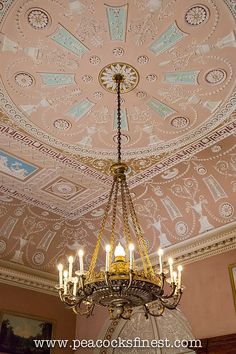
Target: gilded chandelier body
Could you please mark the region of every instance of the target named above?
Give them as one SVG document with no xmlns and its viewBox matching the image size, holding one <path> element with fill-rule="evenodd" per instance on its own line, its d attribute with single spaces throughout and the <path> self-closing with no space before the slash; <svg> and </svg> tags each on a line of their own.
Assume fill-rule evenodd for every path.
<svg viewBox="0 0 236 354">
<path fill-rule="evenodd" d="M 118 131 L 117 148 L 117 162 L 110 167 L 113 175 L 113 181 L 98 237 L 88 271 L 84 271 L 83 262 L 83 251 L 79 249 L 80 270 L 75 272 L 75 277 L 72 273 L 73 257 L 69 257 L 69 270 L 63 270 L 63 266 L 59 264 L 59 283 L 57 287 L 61 300 L 76 313 L 88 316 L 92 314 L 95 305 L 100 305 L 108 308 L 111 319 L 130 319 L 134 307 L 143 306 L 145 315 L 161 316 L 165 308 L 175 309 L 181 298 L 182 294 L 181 277 L 182 267 L 178 266 L 178 275 L 173 270 L 173 261 L 169 259 L 170 275 L 170 294 L 164 294 L 165 276 L 162 267 L 162 250 L 158 251 L 160 268 L 158 273 L 154 271 L 149 256 L 146 244 L 134 207 L 126 179 L 127 165 L 121 162 L 121 131 L 120 86 L 124 76 L 118 72 L 113 78 L 117 85 L 117 127 Z M 111 223 L 109 243 L 106 247 L 106 268 L 98 270 L 97 263 L 107 223 L 110 216 Z M 116 226 L 118 203 L 122 212 L 122 225 L 123 233 L 122 246 L 118 240 L 116 232 Z M 141 262 L 141 266 L 137 267 L 134 262 L 134 243 L 136 247 L 136 253 Z M 149 306 L 152 301 L 156 301 L 155 306 Z"/>
</svg>

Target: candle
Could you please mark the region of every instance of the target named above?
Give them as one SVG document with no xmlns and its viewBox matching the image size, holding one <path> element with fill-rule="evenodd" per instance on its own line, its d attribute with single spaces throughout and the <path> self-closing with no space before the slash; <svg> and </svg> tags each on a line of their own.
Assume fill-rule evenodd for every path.
<svg viewBox="0 0 236 354">
<path fill-rule="evenodd" d="M 111 248 L 109 244 L 107 244 L 106 247 L 106 260 L 105 271 L 108 272 L 109 272 L 110 258 L 110 254 Z"/>
<path fill-rule="evenodd" d="M 172 284 L 173 281 L 173 260 L 174 259 L 170 258 L 168 260 L 170 272 L 170 278 Z"/>
<path fill-rule="evenodd" d="M 67 293 L 67 289 L 68 275 L 68 271 L 66 270 L 65 269 L 63 273 L 64 277 L 64 295 L 68 294 Z"/>
<path fill-rule="evenodd" d="M 163 273 L 162 259 L 163 253 L 164 253 L 162 249 L 160 248 L 158 251 L 159 261 L 160 271 L 159 272 L 160 274 Z"/>
<path fill-rule="evenodd" d="M 63 265 L 61 264 L 58 265 L 59 277 L 59 285 L 61 289 L 63 286 Z"/>
<path fill-rule="evenodd" d="M 132 244 L 129 244 L 129 248 L 130 262 L 130 270 L 134 269 L 133 268 L 133 256 L 134 248 L 134 244 L 130 243 Z"/>
<path fill-rule="evenodd" d="M 178 289 L 181 289 L 181 277 L 183 268 L 180 264 L 178 267 Z"/>
<path fill-rule="evenodd" d="M 74 260 L 72 256 L 71 255 L 68 259 L 69 265 L 69 275 L 68 276 L 70 280 L 72 277 L 73 263 Z"/>
<path fill-rule="evenodd" d="M 80 271 L 80 275 L 83 275 L 84 271 L 83 262 L 83 257 L 84 253 L 82 249 L 81 248 L 78 252 L 79 257 Z"/>
<path fill-rule="evenodd" d="M 77 289 L 78 277 L 75 277 L 73 281 L 74 281 L 73 284 L 73 295 L 75 298 L 77 291 Z"/>
<path fill-rule="evenodd" d="M 176 286 L 177 284 L 177 273 L 175 270 L 173 273 L 173 279 Z"/>
</svg>

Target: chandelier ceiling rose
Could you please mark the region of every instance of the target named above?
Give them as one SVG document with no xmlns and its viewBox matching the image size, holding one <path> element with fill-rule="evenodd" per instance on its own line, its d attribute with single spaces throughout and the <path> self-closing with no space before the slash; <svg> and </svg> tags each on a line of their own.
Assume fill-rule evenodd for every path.
<svg viewBox="0 0 236 354">
<path fill-rule="evenodd" d="M 99 76 L 99 82 L 102 87 L 107 91 L 111 92 L 112 93 L 117 93 L 117 86 L 116 75 L 119 74 L 122 76 L 121 84 L 120 86 L 120 90 L 122 94 L 132 91 L 138 84 L 139 80 L 139 76 L 138 72 L 134 67 L 129 64 L 120 62 L 116 62 L 107 65 L 100 71 Z"/>
</svg>

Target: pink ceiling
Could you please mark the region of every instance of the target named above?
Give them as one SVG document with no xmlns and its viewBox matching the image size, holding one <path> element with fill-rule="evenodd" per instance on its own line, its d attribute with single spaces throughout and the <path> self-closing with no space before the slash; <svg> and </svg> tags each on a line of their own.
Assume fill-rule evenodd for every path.
<svg viewBox="0 0 236 354">
<path fill-rule="evenodd" d="M 232 113 L 235 108 L 235 10 L 230 1 L 205 0 L 200 3 L 192 0 L 168 1 L 137 0 L 124 2 L 111 0 L 107 5 L 99 1 L 42 1 L 32 0 L 0 1 L 0 65 L 1 69 L 0 92 L 0 256 L 4 259 L 51 272 L 56 262 L 83 245 L 89 260 L 104 210 L 104 205 L 111 182 L 109 167 L 115 156 L 115 134 L 114 117 L 117 98 L 100 84 L 99 75 L 102 68 L 114 62 L 108 81 L 120 62 L 128 78 L 127 66 L 131 65 L 137 72 L 138 83 L 134 90 L 122 95 L 122 126 L 124 158 L 130 166 L 128 181 L 132 190 L 135 205 L 151 253 L 159 246 L 166 247 L 229 223 L 235 220 L 236 163 L 235 156 L 235 117 Z"/>
</svg>

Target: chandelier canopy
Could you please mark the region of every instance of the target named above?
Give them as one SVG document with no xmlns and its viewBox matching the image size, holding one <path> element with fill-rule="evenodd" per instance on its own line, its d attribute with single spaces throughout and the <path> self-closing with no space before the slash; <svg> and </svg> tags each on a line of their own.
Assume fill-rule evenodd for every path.
<svg viewBox="0 0 236 354">
<path fill-rule="evenodd" d="M 108 308 L 111 319 L 130 319 L 134 307 L 143 306 L 145 315 L 161 316 L 165 308 L 175 309 L 181 299 L 182 293 L 181 277 L 182 267 L 178 266 L 178 274 L 173 269 L 173 260 L 169 258 L 170 294 L 164 294 L 164 287 L 166 278 L 162 264 L 163 251 L 158 249 L 159 263 L 159 271 L 155 273 L 150 260 L 146 243 L 134 207 L 126 178 L 128 167 L 121 159 L 121 93 L 127 92 L 136 86 L 138 79 L 134 78 L 133 68 L 123 63 L 118 63 L 112 66 L 115 72 L 112 77 L 112 81 L 110 85 L 106 75 L 109 71 L 104 68 L 100 76 L 101 83 L 111 88 L 111 92 L 117 93 L 117 162 L 110 167 L 113 175 L 113 181 L 98 237 L 88 271 L 84 270 L 83 257 L 84 253 L 81 248 L 78 252 L 80 269 L 73 273 L 74 256 L 68 257 L 69 269 L 64 269 L 62 264 L 58 264 L 59 276 L 59 284 L 55 287 L 59 290 L 60 299 L 77 314 L 91 316 L 95 305 L 100 305 Z M 108 227 L 110 230 L 109 241 L 105 247 L 105 267 L 98 270 L 99 253 L 103 247 Z M 123 238 L 118 237 L 116 227 L 118 208 L 121 209 Z M 149 308 L 149 304 L 156 300 L 156 305 L 154 309 Z M 140 260 L 139 265 L 135 264 L 134 255 Z"/>
</svg>

